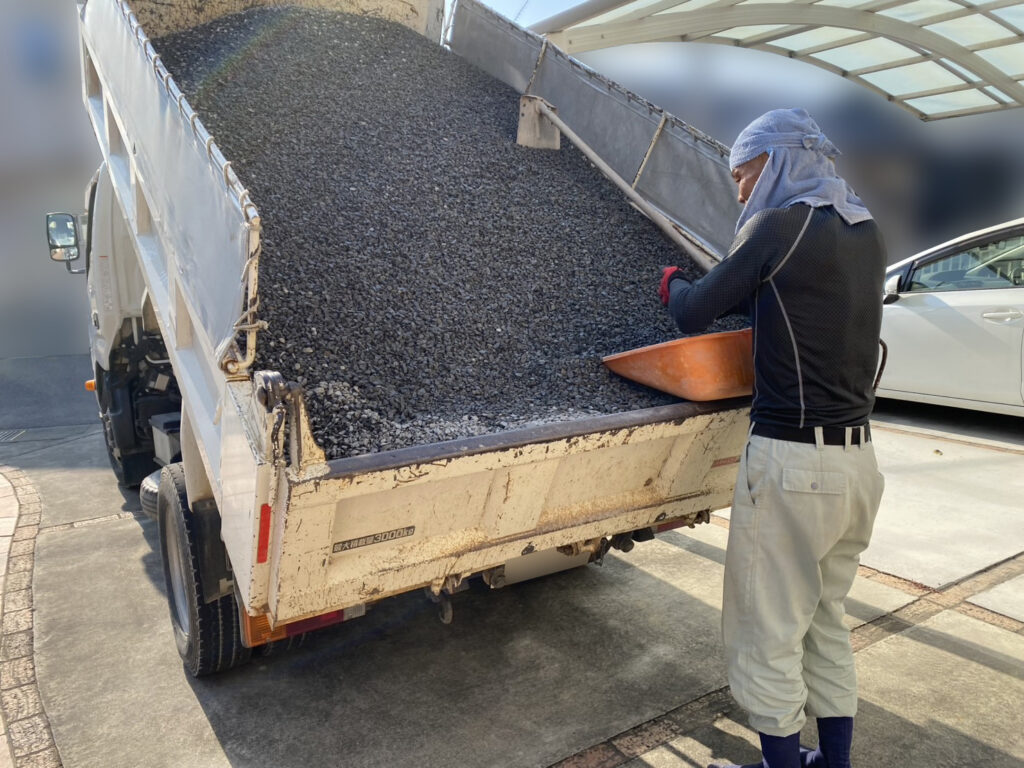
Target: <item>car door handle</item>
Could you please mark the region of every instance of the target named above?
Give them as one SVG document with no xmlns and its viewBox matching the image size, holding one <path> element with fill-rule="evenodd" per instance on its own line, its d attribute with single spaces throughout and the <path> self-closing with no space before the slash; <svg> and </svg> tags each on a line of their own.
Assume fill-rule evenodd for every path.
<svg viewBox="0 0 1024 768">
<path fill-rule="evenodd" d="M 988 321 L 996 323 L 1009 323 L 1024 317 L 1024 312 L 1014 309 L 1000 309 L 984 312 L 981 315 L 982 318 Z"/>
</svg>

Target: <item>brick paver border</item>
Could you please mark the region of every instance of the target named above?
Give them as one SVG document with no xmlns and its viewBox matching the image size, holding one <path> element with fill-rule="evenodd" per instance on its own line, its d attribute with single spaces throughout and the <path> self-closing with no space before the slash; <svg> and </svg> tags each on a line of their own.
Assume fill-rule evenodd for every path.
<svg viewBox="0 0 1024 768">
<path fill-rule="evenodd" d="M 37 684 L 34 660 L 34 613 L 32 583 L 36 538 L 38 534 L 42 508 L 40 498 L 34 486 L 23 471 L 0 464 L 0 475 L 14 490 L 18 511 L 6 563 L 0 618 L 0 707 L 13 765 L 17 768 L 61 768 L 62 764 L 42 702 Z"/>
</svg>

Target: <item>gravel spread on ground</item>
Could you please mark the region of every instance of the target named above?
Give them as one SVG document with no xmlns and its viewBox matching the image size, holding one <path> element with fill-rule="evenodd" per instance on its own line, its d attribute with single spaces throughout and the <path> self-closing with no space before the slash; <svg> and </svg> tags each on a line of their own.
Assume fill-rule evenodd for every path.
<svg viewBox="0 0 1024 768">
<path fill-rule="evenodd" d="M 259 338 L 256 369 L 276 370 L 305 387 L 314 435 L 330 459 L 676 402 L 675 398 L 618 378 L 603 366 L 599 357 L 680 336 L 656 295 L 661 265 L 678 264 L 693 278 L 702 274 L 565 139 L 559 152 L 517 146 L 518 93 L 458 57 L 399 24 L 367 17 L 294 8 L 250 10 L 154 41 L 155 47 L 239 176 L 262 214 L 263 242 L 259 274 L 260 317 L 270 326 Z M 732 318 L 711 330 L 739 327 Z"/>
</svg>

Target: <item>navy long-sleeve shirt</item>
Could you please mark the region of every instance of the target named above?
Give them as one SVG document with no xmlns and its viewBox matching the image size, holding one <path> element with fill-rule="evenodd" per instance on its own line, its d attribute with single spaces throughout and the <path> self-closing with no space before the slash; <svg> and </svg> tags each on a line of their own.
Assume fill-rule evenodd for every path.
<svg viewBox="0 0 1024 768">
<path fill-rule="evenodd" d="M 721 315 L 738 310 L 749 312 L 753 326 L 755 381 L 751 420 L 762 423 L 802 427 L 834 425 L 847 426 L 866 424 L 875 400 L 872 386 L 878 361 L 883 287 L 886 258 L 881 234 L 873 219 L 849 226 L 830 205 L 815 209 L 800 203 L 785 209 L 765 209 L 749 219 L 736 236 L 727 258 L 694 284 L 679 279 L 671 282 L 669 310 L 683 332 L 700 332 Z"/>
</svg>

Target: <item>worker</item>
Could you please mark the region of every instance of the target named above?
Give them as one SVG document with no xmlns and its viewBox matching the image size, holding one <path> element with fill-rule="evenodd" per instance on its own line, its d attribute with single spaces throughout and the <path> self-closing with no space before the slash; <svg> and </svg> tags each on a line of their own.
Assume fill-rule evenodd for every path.
<svg viewBox="0 0 1024 768">
<path fill-rule="evenodd" d="M 885 253 L 882 236 L 869 211 L 835 170 L 836 149 L 805 110 L 789 109 L 767 112 L 740 132 L 728 160 L 743 208 L 728 257 L 692 284 L 676 266 L 664 269 L 659 293 L 682 332 L 701 332 L 718 317 L 740 307 L 750 314 L 753 330 L 754 384 L 750 432 L 736 480 L 726 557 L 722 622 L 730 688 L 759 735 L 764 768 L 848 768 L 857 698 L 854 663 L 843 605 L 857 571 L 860 553 L 867 547 L 883 490 L 868 423 L 874 400 L 873 383 L 878 363 Z M 799 735 L 808 715 L 817 718 L 819 745 L 813 751 L 799 746 Z"/>
</svg>

